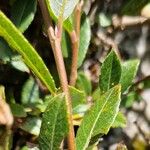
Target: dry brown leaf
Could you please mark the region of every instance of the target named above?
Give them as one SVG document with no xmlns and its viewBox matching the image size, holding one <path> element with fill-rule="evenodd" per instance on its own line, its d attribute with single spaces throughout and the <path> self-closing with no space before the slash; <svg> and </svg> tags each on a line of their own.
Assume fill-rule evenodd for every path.
<svg viewBox="0 0 150 150">
<path fill-rule="evenodd" d="M 13 116 L 10 109 L 8 104 L 6 103 L 0 98 L 0 124 L 8 126 L 11 126 L 13 123 Z"/>
<path fill-rule="evenodd" d="M 13 115 L 12 114 L 9 106 L 5 101 L 4 87 L 0 86 L 0 124 L 5 125 L 9 127 L 12 126 L 13 122 Z"/>
</svg>

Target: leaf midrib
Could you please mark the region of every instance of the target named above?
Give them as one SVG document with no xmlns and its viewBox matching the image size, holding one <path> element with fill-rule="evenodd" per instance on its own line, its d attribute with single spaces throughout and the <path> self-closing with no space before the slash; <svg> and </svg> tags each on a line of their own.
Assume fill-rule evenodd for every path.
<svg viewBox="0 0 150 150">
<path fill-rule="evenodd" d="M 62 5 L 60 9 L 60 13 L 59 16 L 62 17 L 63 17 L 65 8 L 65 6 L 68 0 L 63 0 L 63 1 Z"/>
<path fill-rule="evenodd" d="M 111 67 L 109 75 L 109 80 L 107 90 L 109 90 L 111 84 L 110 80 L 111 82 L 112 71 L 113 61 L 113 57 L 112 55 L 111 63 Z"/>
<path fill-rule="evenodd" d="M 110 97 L 113 91 L 111 91 L 106 100 L 100 111 L 97 116 L 94 123 L 93 122 L 93 126 L 91 130 L 90 135 L 87 139 L 85 144 L 83 148 L 83 150 L 85 150 L 86 149 L 88 145 L 86 145 L 90 142 L 88 142 L 92 135 L 92 133 L 95 127 L 100 115 L 101 115 L 102 112 L 108 101 L 108 100 Z"/>
<path fill-rule="evenodd" d="M 51 150 L 53 150 L 53 144 L 55 132 L 56 125 L 57 121 L 57 117 L 59 113 L 59 109 L 61 105 L 61 101 L 59 104 L 57 113 L 56 113 L 53 125 L 52 135 L 51 138 L 52 136 L 51 145 L 52 145 Z"/>
</svg>

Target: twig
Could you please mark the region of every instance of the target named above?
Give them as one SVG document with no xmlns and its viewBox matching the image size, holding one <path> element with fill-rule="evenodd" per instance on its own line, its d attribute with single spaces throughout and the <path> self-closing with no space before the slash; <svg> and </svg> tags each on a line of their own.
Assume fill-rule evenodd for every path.
<svg viewBox="0 0 150 150">
<path fill-rule="evenodd" d="M 143 82 L 147 80 L 150 80 L 150 75 L 148 76 L 147 76 L 139 80 L 132 85 L 132 87 L 134 87 Z"/>
<path fill-rule="evenodd" d="M 81 0 L 77 5 L 75 9 L 75 30 L 78 38 L 79 40 L 80 34 L 80 30 L 81 16 L 81 12 L 83 4 L 84 4 L 83 0 Z"/>
<path fill-rule="evenodd" d="M 103 2 L 99 0 L 95 0 L 90 2 L 91 3 L 90 6 L 91 4 L 90 9 L 88 13 L 89 18 L 91 18 L 95 15 L 97 10 L 101 4 L 102 2 L 103 4 Z M 88 3 L 89 3 L 89 2 L 88 1 Z"/>
<path fill-rule="evenodd" d="M 69 127 L 69 131 L 67 141 L 68 139 L 68 144 L 69 150 L 75 150 L 75 138 L 73 125 L 72 112 L 72 108 L 71 99 L 69 91 L 67 77 L 64 62 L 61 50 L 61 35 L 59 34 L 62 27 L 61 23 L 59 26 L 61 28 L 56 27 L 55 32 L 52 24 L 51 19 L 49 17 L 47 8 L 45 3 L 44 0 L 39 0 L 39 4 L 41 8 L 41 9 L 45 24 L 47 28 L 48 35 L 53 51 L 55 59 L 58 72 L 61 84 L 62 89 L 65 94 L 67 109 Z"/>
<path fill-rule="evenodd" d="M 112 19 L 112 23 L 115 28 L 119 28 L 124 29 L 126 27 L 130 26 L 134 26 L 138 24 L 142 24 L 146 22 L 147 20 L 148 22 L 148 18 L 140 16 L 134 16 L 136 17 L 132 16 L 126 16 L 120 17 L 116 15 L 114 15 Z"/>
<path fill-rule="evenodd" d="M 144 108 L 144 110 L 138 110 L 132 107 L 131 111 L 135 112 L 137 114 L 145 120 L 145 123 L 146 121 L 149 127 L 150 125 L 150 121 L 146 114 L 145 113 L 145 109 L 147 108 Z M 147 106 L 147 105 L 146 104 L 146 106 Z"/>
<path fill-rule="evenodd" d="M 143 131 L 138 123 L 138 121 L 136 121 L 135 124 L 140 134 L 141 134 L 147 145 L 150 143 L 150 137 L 148 137 L 144 131 Z"/>
<path fill-rule="evenodd" d="M 81 11 L 83 4 L 83 0 L 81 0 L 77 5 L 75 9 L 75 31 L 71 32 L 70 35 L 71 40 L 72 44 L 72 64 L 71 69 L 70 80 L 70 84 L 71 86 L 75 86 L 76 81 L 77 77 L 77 72 L 78 56 L 79 45 L 80 35 L 80 29 L 81 15 Z"/>
<path fill-rule="evenodd" d="M 119 58 L 121 58 L 120 52 L 119 51 L 118 46 L 113 39 L 107 36 L 106 34 L 99 30 L 97 34 L 98 38 L 100 39 L 102 43 L 110 47 L 115 51 Z"/>
<path fill-rule="evenodd" d="M 70 79 L 70 83 L 68 83 L 72 86 L 74 86 L 76 82 L 77 76 L 77 67 L 78 57 L 78 53 L 79 43 L 78 45 L 79 39 L 78 41 L 77 35 L 75 31 L 73 31 L 70 33 L 70 37 L 72 44 L 72 61 L 71 68 Z"/>
</svg>

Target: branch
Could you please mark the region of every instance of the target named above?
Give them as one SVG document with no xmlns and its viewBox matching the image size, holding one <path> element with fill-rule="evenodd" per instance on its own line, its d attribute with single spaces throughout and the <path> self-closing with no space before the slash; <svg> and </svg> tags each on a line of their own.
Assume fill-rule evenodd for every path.
<svg viewBox="0 0 150 150">
<path fill-rule="evenodd" d="M 81 16 L 81 12 L 83 4 L 83 0 L 81 0 L 77 5 L 75 9 L 75 31 L 71 32 L 70 35 L 71 40 L 72 44 L 72 64 L 71 69 L 70 80 L 70 84 L 71 86 L 75 86 L 77 78 L 77 72 L 78 56 L 79 45 L 80 35 L 80 30 Z"/>
<path fill-rule="evenodd" d="M 139 25 L 137 24 L 142 24 L 149 20 L 148 18 L 140 16 L 124 16 L 120 17 L 116 15 L 114 15 L 112 19 L 112 23 L 115 28 L 119 28 L 124 29 L 125 27 Z"/>
<path fill-rule="evenodd" d="M 143 82 L 147 80 L 150 80 L 150 75 L 148 76 L 147 76 L 139 80 L 132 85 L 132 87 L 134 87 Z"/>
<path fill-rule="evenodd" d="M 77 35 L 75 31 L 74 31 L 70 33 L 70 37 L 72 44 L 72 60 L 71 67 L 70 80 L 70 84 L 71 86 L 75 86 L 76 81 L 77 77 L 77 70 L 78 56 L 79 43 L 79 39 L 78 41 Z"/>
<path fill-rule="evenodd" d="M 83 0 L 81 0 L 77 5 L 75 9 L 75 30 L 78 38 L 79 40 L 80 34 L 80 30 L 81 16 L 81 11 L 84 3 Z"/>
<path fill-rule="evenodd" d="M 45 3 L 44 0 L 39 0 L 39 4 L 41 9 L 44 20 L 47 30 L 48 35 L 53 51 L 55 59 L 58 72 L 61 84 L 62 89 L 65 94 L 67 108 L 67 112 L 68 116 L 67 115 L 69 126 L 69 131 L 67 141 L 68 139 L 68 144 L 69 150 L 75 150 L 75 138 L 73 125 L 72 112 L 72 108 L 71 99 L 69 91 L 67 77 L 64 62 L 61 49 L 61 37 L 62 25 L 60 20 L 59 24 L 60 23 L 54 30 L 51 19 L 50 19 L 48 11 Z"/>
<path fill-rule="evenodd" d="M 98 37 L 102 43 L 110 47 L 115 51 L 119 58 L 121 58 L 120 52 L 119 51 L 118 46 L 112 38 L 107 36 L 106 34 L 99 30 L 97 34 Z"/>
</svg>

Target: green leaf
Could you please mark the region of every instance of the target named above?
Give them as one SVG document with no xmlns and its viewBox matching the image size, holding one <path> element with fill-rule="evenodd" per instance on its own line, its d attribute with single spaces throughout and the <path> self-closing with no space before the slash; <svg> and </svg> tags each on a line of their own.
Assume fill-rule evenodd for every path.
<svg viewBox="0 0 150 150">
<path fill-rule="evenodd" d="M 121 143 L 118 143 L 116 149 L 119 150 L 128 150 L 125 144 Z M 144 150 L 146 148 L 141 148 Z M 139 146 L 138 148 L 140 149 Z M 139 143 L 139 142 L 138 141 L 138 143 Z M 133 145 L 134 145 L 134 144 L 133 143 Z"/>
<path fill-rule="evenodd" d="M 71 97 L 72 103 L 72 107 L 74 108 L 78 106 L 79 105 L 87 103 L 86 102 L 86 96 L 84 92 L 77 89 L 73 87 L 69 87 Z"/>
<path fill-rule="evenodd" d="M 4 39 L 0 37 L 0 59 L 4 64 L 9 63 L 16 69 L 24 72 L 28 72 L 28 73 L 30 72 L 29 69 L 22 60 L 22 57 L 17 53 L 12 51 L 12 50 L 8 45 Z"/>
<path fill-rule="evenodd" d="M 123 6 L 122 11 L 123 16 L 124 15 L 132 15 L 130 16 L 136 15 L 140 15 L 141 9 L 150 1 L 148 0 L 129 0 L 127 1 L 126 2 Z"/>
<path fill-rule="evenodd" d="M 83 14 L 81 18 L 81 22 L 80 37 L 79 49 L 78 58 L 78 69 L 82 64 L 82 63 L 85 58 L 90 42 L 91 38 L 91 31 L 89 18 L 84 15 Z"/>
<path fill-rule="evenodd" d="M 41 119 L 36 117 L 28 117 L 25 122 L 21 125 L 20 126 L 21 129 L 31 134 L 38 136 L 40 132 L 41 123 Z"/>
<path fill-rule="evenodd" d="M 123 96 L 121 104 L 123 107 L 129 108 L 132 107 L 133 103 L 141 100 L 142 99 L 139 93 L 137 92 L 132 91 L 133 92 L 128 93 L 124 98 Z"/>
<path fill-rule="evenodd" d="M 31 149 L 26 146 L 24 146 L 20 149 L 23 150 L 29 150 Z"/>
<path fill-rule="evenodd" d="M 122 66 L 122 72 L 121 76 L 120 83 L 122 87 L 122 92 L 125 92 L 129 87 L 132 83 L 133 79 L 134 79 L 137 72 L 138 67 L 140 62 L 138 61 L 140 60 L 130 60 L 128 61 L 123 63 Z"/>
<path fill-rule="evenodd" d="M 5 95 L 5 87 L 1 85 L 0 86 L 0 95 L 1 99 L 5 101 L 6 100 Z"/>
<path fill-rule="evenodd" d="M 9 5 L 12 6 L 14 4 L 16 0 L 9 0 Z"/>
<path fill-rule="evenodd" d="M 63 22 L 63 26 L 68 33 L 70 33 L 74 30 L 74 26 L 72 22 L 72 19 L 70 17 Z"/>
<path fill-rule="evenodd" d="M 27 81 L 23 87 L 21 95 L 21 100 L 22 104 L 26 104 L 29 105 L 35 103 L 40 103 L 39 98 L 40 100 L 39 95 L 39 88 L 34 78 L 32 77 L 30 77 Z"/>
<path fill-rule="evenodd" d="M 22 57 L 17 53 L 12 51 L 4 39 L 0 37 L 0 61 L 1 59 L 2 63 L 6 64 L 4 63 L 10 63 L 14 68 L 24 72 L 28 72 L 29 74 L 29 70 L 28 68 L 22 60 Z"/>
<path fill-rule="evenodd" d="M 50 7 L 54 15 L 58 18 L 61 16 L 63 16 L 63 19 L 66 20 L 72 13 L 75 7 L 79 0 L 57 0 L 59 1 L 55 0 L 48 0 Z"/>
<path fill-rule="evenodd" d="M 1 134 L 0 139 L 0 150 L 8 150 L 12 149 L 12 143 L 13 137 L 12 130 L 10 129 L 4 129 Z"/>
<path fill-rule="evenodd" d="M 111 18 L 112 17 L 108 16 L 102 12 L 99 14 L 99 22 L 100 26 L 105 27 L 107 27 L 111 25 L 112 24 L 111 19 Z"/>
<path fill-rule="evenodd" d="M 12 7 L 11 18 L 12 21 L 21 32 L 24 32 L 26 30 L 33 20 L 34 16 L 36 12 L 37 1 L 35 0 L 17 0 L 13 5 Z"/>
<path fill-rule="evenodd" d="M 95 101 L 99 100 L 101 96 L 101 92 L 99 86 L 92 94 L 93 101 Z"/>
<path fill-rule="evenodd" d="M 66 30 L 67 31 L 70 33 L 71 31 L 72 33 L 74 26 L 73 28 L 72 19 L 71 21 L 70 16 L 68 19 L 64 20 L 63 25 L 63 26 Z M 46 4 L 46 5 L 48 9 L 49 14 L 56 23 L 58 19 L 54 14 L 50 6 L 50 2 L 49 4 L 50 0 L 45 0 Z"/>
<path fill-rule="evenodd" d="M 39 148 L 35 146 L 33 147 L 27 146 L 22 147 L 20 150 L 41 150 Z"/>
<path fill-rule="evenodd" d="M 78 60 L 78 69 L 81 66 L 84 60 L 87 53 L 91 38 L 91 34 L 90 23 L 89 19 L 84 13 L 81 18 L 81 23 L 80 36 L 79 45 Z M 67 32 L 64 31 L 63 33 L 62 44 L 62 51 L 63 55 L 65 58 L 69 58 L 70 60 L 71 56 L 71 52 L 72 54 L 71 48 L 72 50 L 71 45 L 71 43 L 70 38 Z"/>
<path fill-rule="evenodd" d="M 150 79 L 143 81 L 144 87 L 142 88 L 146 89 L 150 89 Z"/>
<path fill-rule="evenodd" d="M 79 71 L 77 80 L 76 85 L 77 89 L 78 89 L 85 92 L 86 95 L 90 95 L 92 91 L 92 87 L 91 82 L 88 78 L 83 72 L 80 72 Z"/>
<path fill-rule="evenodd" d="M 18 117 L 26 117 L 27 116 L 27 112 L 26 114 L 24 107 L 22 105 L 14 103 L 11 103 L 10 106 L 13 116 Z"/>
<path fill-rule="evenodd" d="M 60 146 L 61 143 L 64 138 L 67 134 L 68 132 L 67 113 L 65 101 L 64 96 L 63 94 L 59 94 L 51 100 L 46 110 L 43 115 L 42 122 L 42 124 L 40 132 L 39 141 L 40 149 L 43 150 L 59 150 Z"/>
<path fill-rule="evenodd" d="M 43 101 L 39 101 L 41 102 L 37 104 L 33 104 L 35 105 L 31 107 L 38 109 L 41 113 L 42 112 L 43 114 L 43 111 L 44 113 L 49 103 L 53 97 L 52 95 L 46 95 Z M 31 105 L 30 104 L 30 106 L 31 106 Z"/>
<path fill-rule="evenodd" d="M 99 81 L 100 90 L 103 92 L 105 92 L 109 90 L 111 88 L 119 83 L 121 75 L 121 66 L 120 61 L 115 52 L 113 51 L 111 51 L 106 58 L 103 63 L 101 67 L 101 73 Z"/>
<path fill-rule="evenodd" d="M 13 60 L 11 61 L 11 65 L 16 69 L 20 71 L 29 73 L 30 72 L 28 67 L 26 65 L 22 60 L 20 56 L 18 59 L 19 60 Z"/>
<path fill-rule="evenodd" d="M 73 108 L 73 114 L 76 115 L 84 116 L 85 112 L 90 108 L 90 105 L 86 104 L 81 104 L 77 106 L 78 107 Z"/>
<path fill-rule="evenodd" d="M 9 46 L 16 50 L 20 53 L 23 58 L 24 62 L 27 64 L 37 77 L 39 77 L 47 87 L 51 93 L 55 93 L 56 91 L 56 89 L 54 81 L 51 75 L 48 70 L 48 69 L 45 65 L 41 58 L 37 53 L 35 50 L 29 43 L 25 38 L 11 22 L 0 10 L 0 36 L 1 36 L 8 42 Z"/>
<path fill-rule="evenodd" d="M 0 51 L 1 49 L 0 54 L 0 59 L 1 59 L 3 63 L 9 63 L 16 69 L 24 72 L 28 72 L 29 74 L 29 70 L 28 68 L 23 61 L 21 56 L 17 53 L 13 51 L 12 50 L 8 45 L 4 39 L 0 37 Z"/>
<path fill-rule="evenodd" d="M 124 128 L 126 125 L 126 118 L 122 112 L 118 112 L 118 113 L 113 124 L 112 125 L 113 128 L 118 128 L 119 127 Z"/>
<path fill-rule="evenodd" d="M 13 3 L 13 4 L 11 12 L 11 19 L 12 21 L 21 32 L 24 32 L 28 27 L 32 21 L 34 17 L 36 11 L 36 7 L 37 3 L 36 0 L 18 0 Z M 28 68 L 23 61 L 21 57 L 17 54 L 13 52 L 12 51 L 9 47 L 7 43 L 2 39 L 0 41 L 0 48 L 2 49 L 0 53 L 2 53 L 1 57 L 4 62 L 10 62 L 11 64 L 14 68 L 24 72 L 29 72 L 29 70 Z"/>
<path fill-rule="evenodd" d="M 147 77 L 141 82 L 140 82 L 138 86 L 143 89 L 150 89 L 150 77 L 149 76 Z"/>
<path fill-rule="evenodd" d="M 98 148 L 95 144 L 90 146 L 85 150 L 98 150 Z"/>
<path fill-rule="evenodd" d="M 62 37 L 62 43 L 61 41 L 62 53 L 64 58 L 71 58 L 71 48 L 72 50 L 71 46 L 71 42 L 68 32 L 64 31 L 63 30 Z"/>
<path fill-rule="evenodd" d="M 9 47 L 5 40 L 4 39 L 0 37 L 0 60 L 4 62 L 5 63 L 10 62 L 11 61 L 13 56 L 16 55 Z"/>
<path fill-rule="evenodd" d="M 120 85 L 118 85 L 111 89 L 102 96 L 101 97 L 100 99 L 95 102 L 95 103 L 85 115 L 82 121 L 81 125 L 78 130 L 76 140 L 77 150 L 85 150 L 88 146 L 91 138 L 101 133 L 102 134 L 107 134 L 115 119 L 117 115 L 119 110 L 120 100 L 120 92 L 121 88 Z"/>
<path fill-rule="evenodd" d="M 35 0 L 18 0 L 13 3 L 13 4 L 11 12 L 11 19 L 12 21 L 21 32 L 24 32 L 28 27 L 31 23 L 33 19 L 36 12 L 37 1 Z M 2 51 L 5 57 L 2 59 L 5 61 L 4 58 L 9 62 L 11 59 L 11 65 L 15 68 L 21 71 L 25 72 L 29 72 L 29 70 L 27 66 L 24 63 L 21 58 L 22 57 L 19 57 L 20 59 L 14 60 L 14 57 L 16 54 L 12 52 L 12 51 L 7 44 L 8 43 L 3 43 L 3 47 Z M 16 56 L 15 58 L 16 59 Z"/>
</svg>

